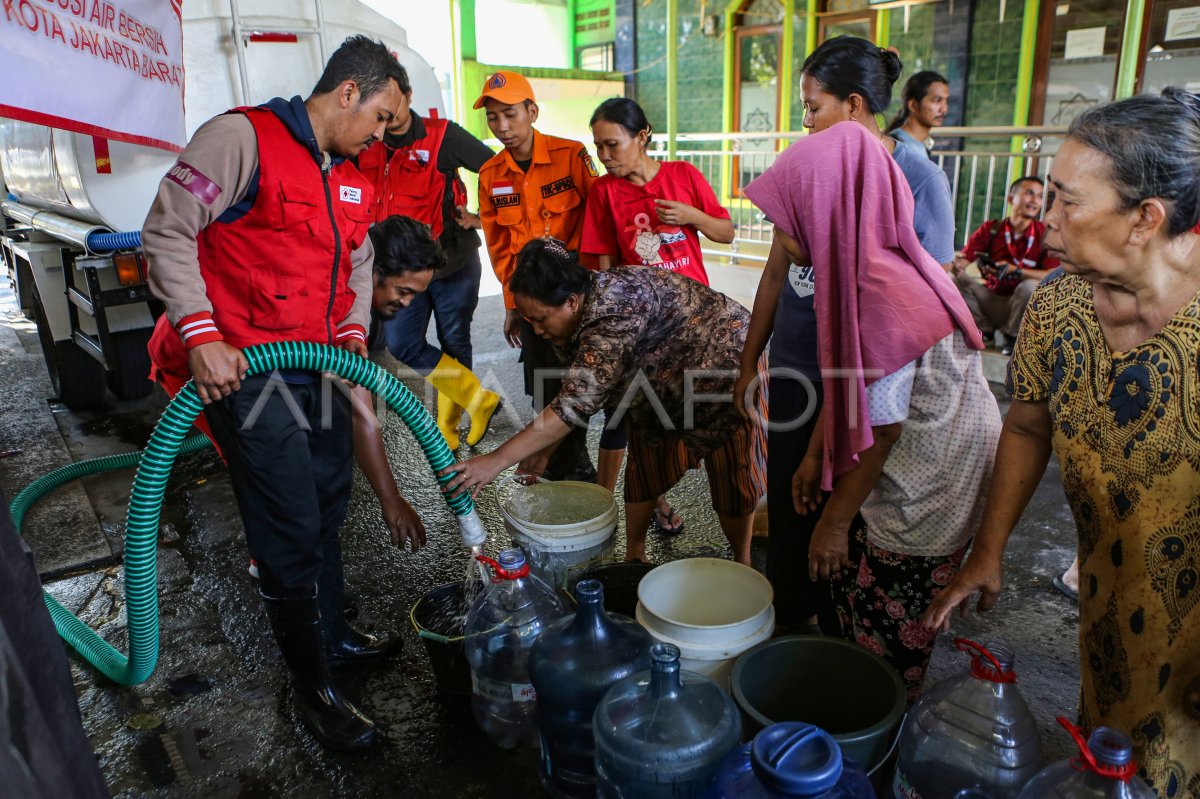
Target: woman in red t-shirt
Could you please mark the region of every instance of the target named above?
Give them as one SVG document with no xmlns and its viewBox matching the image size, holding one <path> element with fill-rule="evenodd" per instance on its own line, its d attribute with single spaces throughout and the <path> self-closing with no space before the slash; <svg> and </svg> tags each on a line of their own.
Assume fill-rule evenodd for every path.
<svg viewBox="0 0 1200 799">
<path fill-rule="evenodd" d="M 599 105 L 590 122 L 598 158 L 608 171 L 593 184 L 586 208 L 580 252 L 597 256 L 601 270 L 622 266 L 652 266 L 668 269 L 708 285 L 698 233 L 720 243 L 731 243 L 735 233 L 730 217 L 699 170 L 685 161 L 658 161 L 646 153 L 652 129 L 642 108 L 632 100 L 614 97 Z M 624 453 L 624 441 L 619 432 L 606 430 L 599 449 L 598 482 L 613 490 Z M 682 533 L 683 523 L 664 495 L 658 498 L 652 528 L 667 534 Z"/>
<path fill-rule="evenodd" d="M 599 159 L 608 172 L 594 183 L 588 199 L 580 252 L 599 256 L 602 269 L 625 265 L 646 265 L 669 269 L 708 285 L 698 233 L 702 232 L 708 239 L 722 243 L 733 242 L 734 230 L 730 217 L 699 170 L 685 161 L 658 161 L 646 153 L 652 129 L 640 105 L 626 98 L 612 98 L 599 105 L 590 122 Z"/>
</svg>

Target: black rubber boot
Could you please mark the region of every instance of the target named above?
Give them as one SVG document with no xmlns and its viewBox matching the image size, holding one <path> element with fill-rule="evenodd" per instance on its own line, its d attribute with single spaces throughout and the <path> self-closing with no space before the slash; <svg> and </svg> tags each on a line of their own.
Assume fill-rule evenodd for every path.
<svg viewBox="0 0 1200 799">
<path fill-rule="evenodd" d="M 318 587 L 323 633 L 329 661 L 332 666 L 365 665 L 381 661 L 400 652 L 403 640 L 392 633 L 385 631 L 370 633 L 363 632 L 350 625 L 346 612 L 346 601 L 340 541 L 337 537 L 325 544 L 323 550 L 323 564 Z"/>
<path fill-rule="evenodd" d="M 344 608 L 343 613 L 344 617 L 348 620 L 354 620 L 359 614 L 359 608 L 357 596 L 345 594 L 343 601 Z"/>
<path fill-rule="evenodd" d="M 293 699 L 296 709 L 307 727 L 324 747 L 341 751 L 364 750 L 377 742 L 379 735 L 373 722 L 341 695 L 333 680 L 323 645 L 317 597 L 276 599 L 263 594 L 262 598 L 285 663 L 291 675 Z"/>
</svg>

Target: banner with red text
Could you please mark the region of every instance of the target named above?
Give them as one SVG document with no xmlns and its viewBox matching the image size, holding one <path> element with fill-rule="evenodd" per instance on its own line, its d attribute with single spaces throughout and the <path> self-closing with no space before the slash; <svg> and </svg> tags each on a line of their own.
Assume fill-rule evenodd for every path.
<svg viewBox="0 0 1200 799">
<path fill-rule="evenodd" d="M 179 151 L 186 142 L 184 115 L 184 71 L 179 0 L 0 0 L 0 116 L 132 143 Z"/>
</svg>

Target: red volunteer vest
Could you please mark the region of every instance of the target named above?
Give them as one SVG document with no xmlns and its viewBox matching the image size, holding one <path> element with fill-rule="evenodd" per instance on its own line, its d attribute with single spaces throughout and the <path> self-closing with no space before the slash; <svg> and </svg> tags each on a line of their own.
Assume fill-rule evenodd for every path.
<svg viewBox="0 0 1200 799">
<path fill-rule="evenodd" d="M 389 158 L 389 148 L 381 142 L 373 145 L 358 156 L 358 168 L 375 189 L 375 201 L 371 206 L 372 222 L 378 222 L 392 215 L 409 216 L 429 226 L 435 241 L 442 235 L 444 224 L 443 205 L 447 176 L 437 168 L 438 157 L 447 129 L 447 120 L 422 117 L 425 135 L 406 146 L 394 150 Z"/>
<path fill-rule="evenodd" d="M 240 108 L 253 124 L 258 142 L 259 172 L 258 191 L 251 210 L 234 222 L 209 224 L 197 237 L 199 266 L 213 310 L 213 320 L 227 343 L 239 349 L 258 344 L 289 340 L 333 344 L 337 330 L 356 300 L 348 284 L 351 271 L 351 254 L 366 240 L 373 189 L 349 160 L 334 166 L 326 177 L 310 152 L 269 109 Z M 179 334 L 162 316 L 148 346 L 156 369 L 187 374 L 187 355 Z"/>
</svg>

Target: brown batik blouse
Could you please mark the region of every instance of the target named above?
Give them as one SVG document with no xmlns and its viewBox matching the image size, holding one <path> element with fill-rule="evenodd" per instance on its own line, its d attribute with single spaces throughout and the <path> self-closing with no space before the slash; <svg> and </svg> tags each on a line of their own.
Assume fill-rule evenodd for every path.
<svg viewBox="0 0 1200 799">
<path fill-rule="evenodd" d="M 696 458 L 724 444 L 742 422 L 731 400 L 751 314 L 742 305 L 690 278 L 660 268 L 626 267 L 595 274 L 584 301 L 582 320 L 570 343 L 559 352 L 570 365 L 559 393 L 549 405 L 567 425 L 586 425 L 588 417 L 602 409 L 629 421 L 632 432 L 650 441 L 661 441 L 679 435 Z"/>
</svg>

